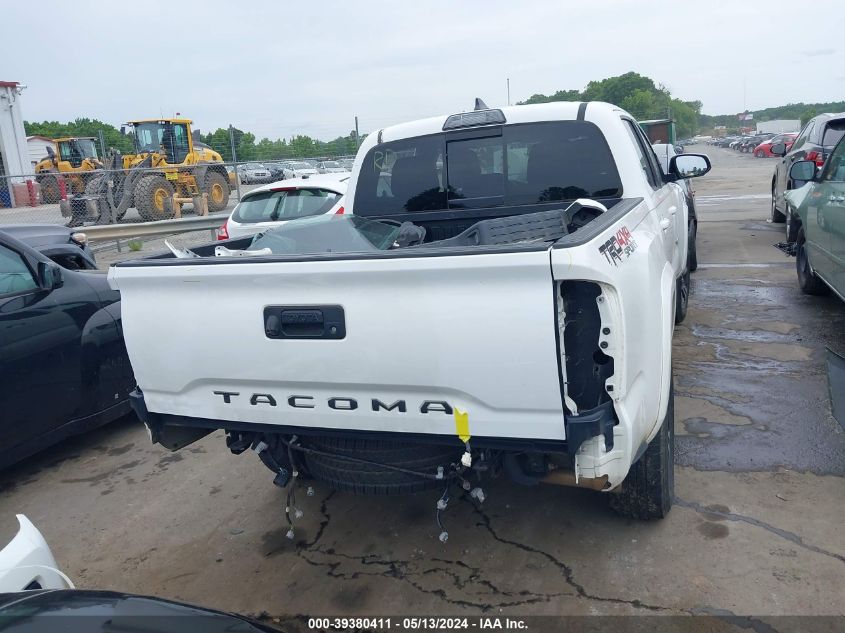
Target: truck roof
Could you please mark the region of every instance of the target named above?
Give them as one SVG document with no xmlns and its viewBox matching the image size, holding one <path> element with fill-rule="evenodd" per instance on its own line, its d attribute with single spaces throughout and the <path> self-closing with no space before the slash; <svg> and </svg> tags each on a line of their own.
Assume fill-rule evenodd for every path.
<svg viewBox="0 0 845 633">
<path fill-rule="evenodd" d="M 612 113 L 616 116 L 624 111 L 611 104 L 600 102 L 552 102 L 548 103 L 512 106 L 490 109 L 502 111 L 506 120 L 505 124 L 524 123 L 559 120 L 575 120 L 579 118 L 583 118 L 587 109 L 594 115 L 599 111 Z M 383 142 L 405 138 L 420 136 L 442 132 L 447 119 L 454 114 L 471 113 L 471 109 L 461 112 L 446 114 L 399 124 L 384 128 L 367 138 L 377 138 Z"/>
<path fill-rule="evenodd" d="M 167 122 L 172 123 L 178 123 L 191 124 L 193 120 L 178 118 L 154 118 L 153 119 L 149 119 L 131 120 L 126 122 L 129 124 L 158 123 L 163 123 Z"/>
</svg>

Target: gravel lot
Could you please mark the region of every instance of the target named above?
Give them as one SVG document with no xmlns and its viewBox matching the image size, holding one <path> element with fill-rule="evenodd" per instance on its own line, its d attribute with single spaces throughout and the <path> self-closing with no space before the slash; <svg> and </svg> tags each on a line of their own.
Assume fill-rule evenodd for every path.
<svg viewBox="0 0 845 633">
<path fill-rule="evenodd" d="M 677 504 L 666 520 L 650 523 L 629 522 L 610 513 L 602 497 L 586 491 L 549 486 L 527 489 L 503 480 L 490 488 L 482 511 L 465 502 L 453 503 L 446 516 L 450 540 L 438 542 L 432 494 L 398 499 L 355 497 L 318 488 L 312 498 L 300 492 L 299 502 L 305 513 L 294 542 L 285 538 L 284 492 L 272 486 L 271 476 L 254 455 L 230 456 L 220 431 L 173 455 L 149 442 L 144 428 L 130 418 L 47 451 L 1 474 L 0 538 L 8 538 L 15 530 L 14 513 L 25 513 L 43 531 L 61 566 L 79 586 L 153 594 L 249 614 L 268 613 L 286 616 L 328 614 L 736 614 L 756 616 L 845 613 L 845 545 L 843 487 L 845 472 L 845 433 L 829 414 L 823 348 L 845 351 L 845 304 L 832 297 L 804 297 L 798 288 L 793 261 L 771 246 L 784 238 L 782 226 L 766 224 L 772 161 L 701 146 L 713 159 L 713 172 L 697 182 L 699 217 L 699 270 L 694 273 L 689 313 L 675 337 Z M 771 630 L 751 620 L 755 631 Z"/>
</svg>

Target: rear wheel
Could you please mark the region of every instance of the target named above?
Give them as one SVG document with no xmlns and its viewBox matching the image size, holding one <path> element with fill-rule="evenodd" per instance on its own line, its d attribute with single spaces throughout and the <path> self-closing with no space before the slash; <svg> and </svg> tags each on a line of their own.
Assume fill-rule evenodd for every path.
<svg viewBox="0 0 845 633">
<path fill-rule="evenodd" d="M 658 433 L 649 444 L 645 452 L 631 468 L 623 483 L 620 493 L 610 493 L 610 505 L 618 513 L 626 517 L 645 520 L 664 518 L 671 509 L 674 497 L 674 391 L 671 377 L 666 414 Z"/>
<path fill-rule="evenodd" d="M 773 184 L 772 190 L 771 203 L 771 211 L 770 218 L 772 223 L 781 223 L 785 222 L 786 218 L 784 214 L 777 209 L 776 200 L 776 190 Z"/>
<path fill-rule="evenodd" d="M 697 232 L 697 222 L 693 220 L 690 223 L 688 234 L 688 265 L 687 267 L 689 272 L 693 272 L 697 270 L 697 248 L 696 244 Z"/>
<path fill-rule="evenodd" d="M 760 158 L 764 158 L 765 156 L 765 154 L 763 150 L 757 150 L 756 154 L 756 157 Z"/>
<path fill-rule="evenodd" d="M 811 266 L 805 245 L 805 237 L 804 230 L 800 228 L 797 238 L 796 264 L 799 286 L 802 292 L 809 295 L 827 295 L 830 291 L 829 287 L 820 279 L 816 276 Z"/>
<path fill-rule="evenodd" d="M 206 174 L 203 188 L 203 192 L 208 193 L 208 204 L 209 212 L 216 212 L 224 210 L 228 204 L 230 192 L 229 185 L 227 178 L 220 173 L 214 171 L 210 171 Z"/>
<path fill-rule="evenodd" d="M 175 192 L 173 185 L 162 175 L 155 174 L 142 177 L 135 188 L 134 199 L 137 210 L 144 221 L 151 221 L 169 219 L 175 214 L 166 210 L 164 201 L 169 197 L 173 196 Z"/>
<path fill-rule="evenodd" d="M 676 291 L 675 320 L 675 324 L 680 324 L 685 318 L 687 313 L 690 289 L 690 273 L 687 269 L 676 281 Z"/>
<path fill-rule="evenodd" d="M 307 439 L 307 446 L 331 455 L 305 455 L 305 460 L 308 471 L 316 480 L 324 482 L 333 488 L 359 494 L 378 495 L 396 495 L 413 493 L 444 486 L 446 481 L 426 478 L 385 468 L 373 464 L 386 464 L 412 471 L 436 475 L 438 466 L 446 468 L 460 459 L 462 447 L 454 446 L 432 445 L 383 440 L 319 437 Z M 347 460 L 342 457 L 351 457 L 375 463 L 368 464 Z"/>
</svg>

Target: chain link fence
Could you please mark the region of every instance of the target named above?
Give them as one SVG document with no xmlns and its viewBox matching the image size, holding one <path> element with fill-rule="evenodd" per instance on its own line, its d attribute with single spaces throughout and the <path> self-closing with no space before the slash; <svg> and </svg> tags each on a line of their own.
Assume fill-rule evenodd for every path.
<svg viewBox="0 0 845 633">
<path fill-rule="evenodd" d="M 209 138 L 206 144 L 197 133 L 180 145 L 177 139 L 156 138 L 152 127 L 153 141 L 144 145 L 144 129 L 136 125 L 134 134 L 135 154 L 121 153 L 120 148 L 106 147 L 102 136 L 71 143 L 55 141 L 56 150 L 51 151 L 26 174 L 0 174 L 0 230 L 4 224 L 61 224 L 80 227 L 114 224 L 138 224 L 138 234 L 135 238 L 97 243 L 95 249 L 101 253 L 97 258 L 106 264 L 123 259 L 144 256 L 167 249 L 162 235 L 145 236 L 143 223 L 160 220 L 185 218 L 201 215 L 220 215 L 220 225 L 246 192 L 267 183 L 314 174 L 350 170 L 354 156 L 348 154 L 306 158 L 291 155 L 290 149 L 259 145 L 251 147 L 252 160 L 239 160 L 236 131 L 229 127 L 229 138 Z M 177 232 L 167 238 L 170 242 L 185 247 L 195 246 L 215 238 L 212 230 Z"/>
</svg>

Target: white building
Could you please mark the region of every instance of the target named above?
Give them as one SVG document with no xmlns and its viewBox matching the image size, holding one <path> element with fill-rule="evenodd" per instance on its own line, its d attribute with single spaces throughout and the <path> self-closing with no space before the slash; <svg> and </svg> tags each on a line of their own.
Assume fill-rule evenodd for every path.
<svg viewBox="0 0 845 633">
<path fill-rule="evenodd" d="M 778 134 L 792 132 L 799 132 L 801 128 L 800 120 L 770 120 L 772 121 L 758 122 L 757 125 L 757 133 L 771 133 Z"/>
<path fill-rule="evenodd" d="M 48 156 L 47 147 L 52 147 L 55 151 L 55 145 L 52 139 L 42 136 L 35 135 L 27 137 L 27 146 L 29 159 L 32 166 L 34 168 L 36 164 L 46 157 Z"/>
<path fill-rule="evenodd" d="M 28 174 L 32 172 L 27 146 L 27 142 L 24 128 L 20 94 L 23 89 L 17 82 L 7 81 L 0 81 L 0 176 Z M 17 182 L 23 182 L 22 178 L 0 179 L 0 206 L 9 206 L 9 203 L 14 204 L 14 196 L 8 181 Z"/>
</svg>

